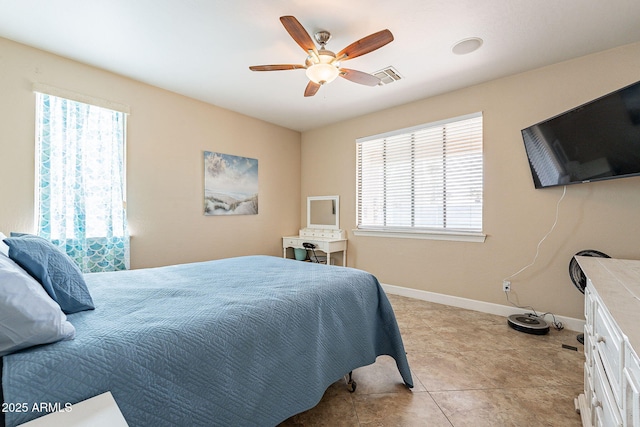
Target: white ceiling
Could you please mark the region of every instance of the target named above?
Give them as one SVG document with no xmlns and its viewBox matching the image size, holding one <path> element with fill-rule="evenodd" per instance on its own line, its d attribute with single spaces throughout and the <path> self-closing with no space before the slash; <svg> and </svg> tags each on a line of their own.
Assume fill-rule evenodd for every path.
<svg viewBox="0 0 640 427">
<path fill-rule="evenodd" d="M 640 40 L 640 0 L 323 0 L 0 0 L 0 36 L 48 51 L 153 85 L 292 129 L 302 131 L 501 77 Z M 383 86 L 369 87 L 339 79 L 321 88 L 315 97 L 304 99 L 303 94 L 307 81 L 304 70 L 252 72 L 248 66 L 284 63 L 303 64 L 306 55 L 287 33 L 278 19 L 283 15 L 294 15 L 311 35 L 321 29 L 330 31 L 333 37 L 326 47 L 336 52 L 353 42 L 374 32 L 388 28 L 396 40 L 378 50 L 347 62 L 342 66 L 370 73 L 389 66 L 395 67 L 403 77 L 401 81 Z M 450 49 L 456 42 L 469 37 L 481 37 L 485 42 L 478 51 L 465 55 L 454 55 Z"/>
</svg>

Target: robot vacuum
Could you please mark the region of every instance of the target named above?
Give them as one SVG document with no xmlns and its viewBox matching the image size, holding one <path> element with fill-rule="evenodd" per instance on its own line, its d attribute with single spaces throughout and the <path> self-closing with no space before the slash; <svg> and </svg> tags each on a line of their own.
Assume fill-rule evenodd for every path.
<svg viewBox="0 0 640 427">
<path fill-rule="evenodd" d="M 550 328 L 544 320 L 530 313 L 528 314 L 515 314 L 508 317 L 508 325 L 515 330 L 526 333 L 538 335 L 543 335 L 549 332 Z"/>
</svg>

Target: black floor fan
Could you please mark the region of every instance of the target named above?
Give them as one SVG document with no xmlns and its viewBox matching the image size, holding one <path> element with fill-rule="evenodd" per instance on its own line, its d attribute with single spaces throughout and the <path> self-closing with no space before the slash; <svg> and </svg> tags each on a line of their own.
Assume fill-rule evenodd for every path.
<svg viewBox="0 0 640 427">
<path fill-rule="evenodd" d="M 574 255 L 571 260 L 569 264 L 569 274 L 571 279 L 573 283 L 580 292 L 584 294 L 587 283 L 587 279 L 575 258 L 575 256 L 586 256 L 595 257 L 610 258 L 609 256 L 601 252 L 594 250 L 582 250 Z M 584 345 L 584 333 L 577 334 L 577 341 Z"/>
</svg>

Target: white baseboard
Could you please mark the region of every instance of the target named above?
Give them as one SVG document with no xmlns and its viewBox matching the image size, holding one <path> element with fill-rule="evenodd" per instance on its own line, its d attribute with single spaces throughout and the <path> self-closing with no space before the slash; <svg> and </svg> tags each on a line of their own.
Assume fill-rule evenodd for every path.
<svg viewBox="0 0 640 427">
<path fill-rule="evenodd" d="M 392 285 L 386 284 L 381 284 L 386 293 L 452 306 L 492 314 L 508 317 L 513 314 L 523 313 L 523 309 L 515 307 L 486 302 L 420 290 Z M 585 320 L 555 315 L 556 320 L 562 322 L 565 328 L 569 330 L 580 332 L 584 330 Z"/>
</svg>

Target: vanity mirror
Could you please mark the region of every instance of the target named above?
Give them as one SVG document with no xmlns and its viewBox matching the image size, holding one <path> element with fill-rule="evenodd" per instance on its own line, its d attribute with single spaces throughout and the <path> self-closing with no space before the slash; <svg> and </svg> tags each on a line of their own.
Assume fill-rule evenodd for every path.
<svg viewBox="0 0 640 427">
<path fill-rule="evenodd" d="M 307 226 L 299 231 L 299 236 L 283 236 L 283 257 L 299 252 L 299 258 L 308 258 L 310 252 L 314 255 L 310 259 L 320 263 L 333 264 L 337 257 L 335 255 L 342 252 L 342 266 L 346 266 L 347 239 L 345 231 L 340 229 L 339 218 L 340 211 L 339 204 L 339 196 L 313 196 L 307 197 Z M 321 257 L 317 256 L 316 252 L 321 252 Z"/>
<path fill-rule="evenodd" d="M 339 229 L 339 196 L 313 196 L 307 197 L 307 228 L 326 229 Z"/>
</svg>

